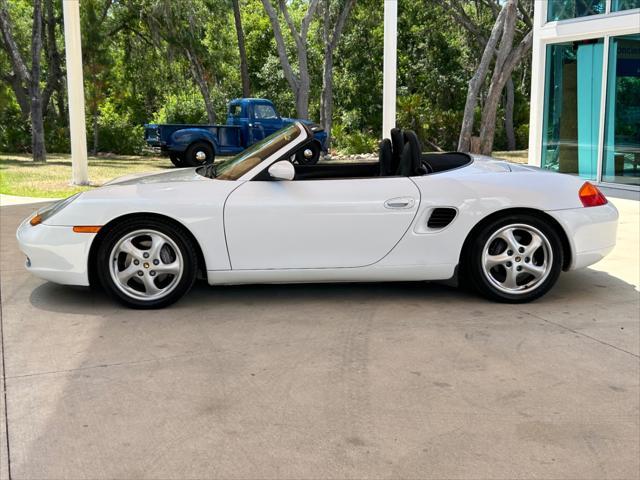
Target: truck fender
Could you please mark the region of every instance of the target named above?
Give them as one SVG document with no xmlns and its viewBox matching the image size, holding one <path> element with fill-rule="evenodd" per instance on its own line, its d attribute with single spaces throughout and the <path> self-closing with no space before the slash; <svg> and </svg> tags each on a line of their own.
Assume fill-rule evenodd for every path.
<svg viewBox="0 0 640 480">
<path fill-rule="evenodd" d="M 174 132 L 171 136 L 171 146 L 170 151 L 184 153 L 192 143 L 204 141 L 210 143 L 214 149 L 214 153 L 218 154 L 219 148 L 219 143 L 216 135 L 207 129 L 197 128 L 185 128 Z"/>
</svg>

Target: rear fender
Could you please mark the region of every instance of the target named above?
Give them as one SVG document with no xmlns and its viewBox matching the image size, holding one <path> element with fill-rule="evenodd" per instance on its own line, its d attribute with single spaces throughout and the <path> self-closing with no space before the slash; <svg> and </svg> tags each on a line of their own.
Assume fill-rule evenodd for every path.
<svg viewBox="0 0 640 480">
<path fill-rule="evenodd" d="M 199 141 L 204 141 L 210 143 L 213 147 L 216 154 L 219 150 L 219 143 L 217 135 L 206 129 L 198 128 L 187 128 L 178 130 L 171 135 L 171 141 L 169 151 L 183 153 L 192 144 Z"/>
</svg>

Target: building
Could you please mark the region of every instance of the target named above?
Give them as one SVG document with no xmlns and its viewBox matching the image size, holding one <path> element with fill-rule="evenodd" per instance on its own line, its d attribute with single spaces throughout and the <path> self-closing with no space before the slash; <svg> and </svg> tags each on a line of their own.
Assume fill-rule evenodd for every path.
<svg viewBox="0 0 640 480">
<path fill-rule="evenodd" d="M 604 185 L 640 191 L 640 0 L 535 0 L 532 71 L 529 164 L 544 168 L 577 175 Z"/>
</svg>

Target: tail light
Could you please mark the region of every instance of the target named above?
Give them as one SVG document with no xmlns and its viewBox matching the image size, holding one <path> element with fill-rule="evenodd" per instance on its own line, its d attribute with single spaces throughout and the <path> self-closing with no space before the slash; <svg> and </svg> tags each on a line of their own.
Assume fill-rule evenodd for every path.
<svg viewBox="0 0 640 480">
<path fill-rule="evenodd" d="M 579 197 L 584 207 L 592 207 L 604 205 L 608 203 L 608 201 L 603 193 L 595 186 L 589 182 L 585 182 L 581 187 L 579 191 Z"/>
</svg>

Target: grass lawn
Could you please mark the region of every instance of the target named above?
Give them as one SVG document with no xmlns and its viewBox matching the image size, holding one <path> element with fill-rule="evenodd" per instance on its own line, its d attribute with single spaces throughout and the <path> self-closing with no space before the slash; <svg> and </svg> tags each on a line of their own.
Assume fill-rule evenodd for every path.
<svg viewBox="0 0 640 480">
<path fill-rule="evenodd" d="M 147 156 L 133 156 L 107 155 L 95 157 L 89 157 L 89 178 L 92 185 L 82 187 L 70 185 L 71 177 L 71 158 L 69 154 L 47 154 L 47 163 L 39 164 L 33 163 L 29 154 L 0 154 L 0 193 L 21 196 L 49 198 L 59 198 L 66 197 L 75 193 L 97 187 L 114 178 L 133 173 L 160 171 L 174 168 L 168 158 Z M 527 150 L 506 152 L 493 152 L 494 157 L 517 163 L 527 163 Z"/>
<path fill-rule="evenodd" d="M 515 163 L 526 164 L 528 161 L 528 150 L 517 150 L 515 151 L 507 151 L 493 152 L 492 155 L 493 157 Z"/>
<path fill-rule="evenodd" d="M 168 158 L 145 156 L 133 156 L 107 155 L 96 157 L 89 157 L 89 178 L 92 185 L 82 187 L 70 185 L 72 172 L 71 165 L 71 156 L 67 154 L 48 154 L 46 163 L 38 164 L 32 162 L 30 154 L 0 154 L 0 193 L 21 196 L 52 198 L 66 197 L 75 193 L 97 187 L 114 178 L 133 173 L 159 171 L 174 168 Z"/>
</svg>

